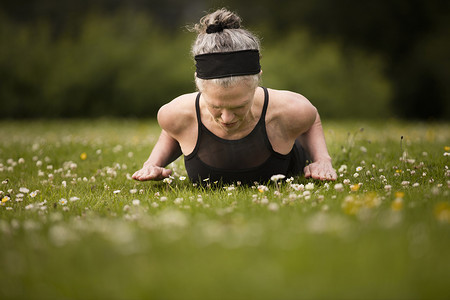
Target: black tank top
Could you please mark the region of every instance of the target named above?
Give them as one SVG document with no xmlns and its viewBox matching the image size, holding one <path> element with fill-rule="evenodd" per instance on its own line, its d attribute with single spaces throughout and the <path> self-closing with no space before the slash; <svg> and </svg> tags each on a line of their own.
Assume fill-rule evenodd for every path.
<svg viewBox="0 0 450 300">
<path fill-rule="evenodd" d="M 289 154 L 283 155 L 274 151 L 271 145 L 266 132 L 265 118 L 268 105 L 269 97 L 267 89 L 263 87 L 265 96 L 261 116 L 257 124 L 251 132 L 246 136 L 237 140 L 229 140 L 223 139 L 215 135 L 203 125 L 201 121 L 200 108 L 199 102 L 200 98 L 200 93 L 198 94 L 195 102 L 198 125 L 198 138 L 194 151 L 185 157 L 185 164 L 186 170 L 191 181 L 200 183 L 209 181 L 210 182 L 220 181 L 224 183 L 231 183 L 239 181 L 243 184 L 252 184 L 255 182 L 266 182 L 270 180 L 271 176 L 276 174 L 291 175 L 292 171 L 298 171 L 294 165 L 295 155 L 295 145 Z"/>
</svg>

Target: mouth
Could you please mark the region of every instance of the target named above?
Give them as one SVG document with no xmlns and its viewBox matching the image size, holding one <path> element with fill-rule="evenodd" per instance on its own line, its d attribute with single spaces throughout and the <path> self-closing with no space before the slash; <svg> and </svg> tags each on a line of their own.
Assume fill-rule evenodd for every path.
<svg viewBox="0 0 450 300">
<path fill-rule="evenodd" d="M 229 123 L 225 123 L 221 122 L 221 125 L 224 127 L 229 128 L 234 126 L 238 123 L 237 122 Z"/>
</svg>

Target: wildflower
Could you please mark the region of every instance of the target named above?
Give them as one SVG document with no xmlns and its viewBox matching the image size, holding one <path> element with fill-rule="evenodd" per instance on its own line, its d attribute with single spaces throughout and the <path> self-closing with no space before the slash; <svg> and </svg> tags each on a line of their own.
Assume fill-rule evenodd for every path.
<svg viewBox="0 0 450 300">
<path fill-rule="evenodd" d="M 292 183 L 290 182 L 294 181 L 294 177 L 291 177 L 287 179 L 286 180 L 287 183 Z"/>
<path fill-rule="evenodd" d="M 271 177 L 271 181 L 278 182 L 276 181 L 281 180 L 285 178 L 285 175 L 279 174 L 275 175 L 274 175 Z"/>
<path fill-rule="evenodd" d="M 353 196 L 347 196 L 341 206 L 345 213 L 349 215 L 354 215 L 358 212 L 360 208 L 360 204 L 357 202 Z"/>
<path fill-rule="evenodd" d="M 268 187 L 267 187 L 263 185 L 259 185 L 258 187 L 258 191 L 261 193 L 268 191 Z"/>
<path fill-rule="evenodd" d="M 402 181 L 401 185 L 402 184 L 403 186 L 407 186 L 411 183 L 408 181 Z"/>
<path fill-rule="evenodd" d="M 152 202 L 151 205 L 154 209 L 155 208 L 159 207 L 159 204 L 156 202 Z"/>
<path fill-rule="evenodd" d="M 163 202 L 167 201 L 168 198 L 164 196 L 162 196 L 161 198 L 160 196 L 160 201 Z"/>
<path fill-rule="evenodd" d="M 350 186 L 351 191 L 355 192 L 359 190 L 360 186 L 359 184 L 355 184 Z"/>
<path fill-rule="evenodd" d="M 404 192 L 396 192 L 395 195 L 396 198 L 403 198 L 405 194 Z"/>
<path fill-rule="evenodd" d="M 263 197 L 261 201 L 261 204 L 265 205 L 269 204 L 269 201 L 267 197 Z"/>
<path fill-rule="evenodd" d="M 385 185 L 384 188 L 386 191 L 390 191 L 392 187 L 391 185 Z"/>
<path fill-rule="evenodd" d="M 121 192 L 121 190 L 116 190 L 112 192 L 115 194 L 117 194 Z"/>
<path fill-rule="evenodd" d="M 399 211 L 402 210 L 403 206 L 403 199 L 401 198 L 397 198 L 392 202 L 391 207 L 391 209 L 395 211 Z"/>
<path fill-rule="evenodd" d="M 306 184 L 305 189 L 308 190 L 313 190 L 314 188 L 314 183 L 311 182 L 311 183 Z"/>
<path fill-rule="evenodd" d="M 290 187 L 297 191 L 303 191 L 304 189 L 305 188 L 303 184 L 293 184 L 289 185 L 292 186 Z"/>
<path fill-rule="evenodd" d="M 132 200 L 132 204 L 135 206 L 139 206 L 140 205 L 140 201 L 141 200 L 136 199 Z"/>
<path fill-rule="evenodd" d="M 2 184 L 4 184 L 4 185 L 8 183 L 8 180 L 4 180 L 3 179 Z"/>
<path fill-rule="evenodd" d="M 39 191 L 37 190 L 32 192 L 28 195 L 33 198 L 36 197 Z"/>
<path fill-rule="evenodd" d="M 345 173 L 347 170 L 347 165 L 341 165 L 339 169 L 338 170 L 339 173 Z"/>
<path fill-rule="evenodd" d="M 179 179 L 181 181 L 183 181 L 187 178 L 184 176 L 180 176 Z"/>
<path fill-rule="evenodd" d="M 65 188 L 67 185 L 66 181 L 62 181 L 62 184 L 61 185 Z"/>
<path fill-rule="evenodd" d="M 450 146 L 444 146 L 444 150 L 447 152 L 448 151 L 450 151 Z"/>
<path fill-rule="evenodd" d="M 124 205 L 123 210 L 124 211 L 129 211 L 130 207 L 129 205 Z"/>
<path fill-rule="evenodd" d="M 281 193 L 278 191 L 274 191 L 274 195 L 277 196 L 281 196 Z"/>
<path fill-rule="evenodd" d="M 268 210 L 273 211 L 278 211 L 279 209 L 279 205 L 276 203 L 273 202 L 268 205 Z"/>
<path fill-rule="evenodd" d="M 42 161 L 38 160 L 36 163 L 36 165 L 37 167 L 41 167 L 42 165 Z"/>
<path fill-rule="evenodd" d="M 416 187 L 420 186 L 419 185 L 419 183 L 415 183 L 411 186 Z"/>
<path fill-rule="evenodd" d="M 174 201 L 175 204 L 181 204 L 182 203 L 184 199 L 182 198 L 176 198 Z"/>
<path fill-rule="evenodd" d="M 359 173 L 355 172 L 357 173 L 354 173 L 353 177 L 357 178 L 358 176 L 359 178 Z"/>
<path fill-rule="evenodd" d="M 68 200 L 72 202 L 80 200 L 80 198 L 73 196 L 75 197 L 72 197 Z"/>
<path fill-rule="evenodd" d="M 345 184 L 349 184 L 350 182 L 350 180 L 348 179 L 344 179 L 343 183 Z"/>
<path fill-rule="evenodd" d="M 441 222 L 450 223 L 450 204 L 446 202 L 440 202 L 436 204 L 434 208 L 434 215 L 437 220 Z"/>
<path fill-rule="evenodd" d="M 356 169 L 357 172 L 360 172 L 363 168 L 360 166 L 359 165 Z"/>
<path fill-rule="evenodd" d="M 338 183 L 334 185 L 334 189 L 339 192 L 341 192 L 345 189 L 344 188 L 343 184 L 339 183 Z"/>
<path fill-rule="evenodd" d="M 137 189 L 132 189 L 129 191 L 132 195 L 133 194 L 137 193 Z"/>
<path fill-rule="evenodd" d="M 22 193 L 24 193 L 28 194 L 29 193 L 29 189 L 24 187 L 22 187 L 18 190 Z"/>
<path fill-rule="evenodd" d="M 361 146 L 360 149 L 361 152 L 366 153 L 367 152 L 367 148 L 363 146 Z"/>
<path fill-rule="evenodd" d="M 24 164 L 25 162 L 24 158 L 19 158 L 18 163 L 20 164 Z"/>
<path fill-rule="evenodd" d="M 163 180 L 164 183 L 171 184 L 172 183 L 172 179 L 169 177 L 165 178 Z"/>
<path fill-rule="evenodd" d="M 61 205 L 65 205 L 69 202 L 65 199 L 63 198 L 59 200 L 59 202 Z"/>
<path fill-rule="evenodd" d="M 11 207 L 6 207 L 6 210 L 13 210 L 13 208 Z"/>
<path fill-rule="evenodd" d="M 450 153 L 448 152 L 446 152 L 443 154 L 446 158 L 446 156 L 450 156 Z"/>
<path fill-rule="evenodd" d="M 3 204 L 10 200 L 10 197 L 8 196 L 6 196 L 2 198 L 1 203 Z"/>
</svg>

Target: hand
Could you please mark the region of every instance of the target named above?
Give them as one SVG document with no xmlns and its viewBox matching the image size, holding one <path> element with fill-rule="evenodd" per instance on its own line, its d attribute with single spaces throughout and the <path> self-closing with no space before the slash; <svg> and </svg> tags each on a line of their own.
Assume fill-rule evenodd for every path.
<svg viewBox="0 0 450 300">
<path fill-rule="evenodd" d="M 132 178 L 139 181 L 158 180 L 162 180 L 165 178 L 169 177 L 170 174 L 171 176 L 172 170 L 157 166 L 150 165 L 146 165 L 144 164 L 143 168 L 135 172 L 132 176 Z"/>
<path fill-rule="evenodd" d="M 318 161 L 310 164 L 305 167 L 304 170 L 305 178 L 309 178 L 312 177 L 313 179 L 326 180 L 331 180 L 333 181 L 337 179 L 337 174 L 330 161 Z"/>
</svg>

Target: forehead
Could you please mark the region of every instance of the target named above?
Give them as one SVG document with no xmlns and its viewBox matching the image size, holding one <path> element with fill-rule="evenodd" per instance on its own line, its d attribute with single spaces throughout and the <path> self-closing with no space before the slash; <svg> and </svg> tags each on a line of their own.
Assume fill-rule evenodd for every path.
<svg viewBox="0 0 450 300">
<path fill-rule="evenodd" d="M 213 106 L 228 107 L 232 107 L 245 105 L 252 101 L 255 91 L 255 90 L 248 87 L 247 85 L 243 84 L 234 85 L 230 87 L 224 87 L 214 84 L 208 84 L 202 93 L 204 98 L 208 104 Z"/>
</svg>

